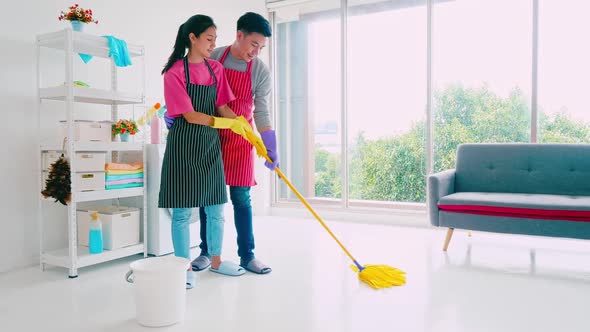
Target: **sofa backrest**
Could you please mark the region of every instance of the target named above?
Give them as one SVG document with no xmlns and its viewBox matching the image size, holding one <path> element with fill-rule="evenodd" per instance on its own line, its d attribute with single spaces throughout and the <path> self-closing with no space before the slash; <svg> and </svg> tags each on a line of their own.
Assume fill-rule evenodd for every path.
<svg viewBox="0 0 590 332">
<path fill-rule="evenodd" d="M 590 144 L 543 144 L 521 143 L 500 143 L 496 144 L 463 144 L 458 147 L 456 164 L 455 187 L 455 192 L 499 192 L 578 195 L 590 195 Z"/>
</svg>

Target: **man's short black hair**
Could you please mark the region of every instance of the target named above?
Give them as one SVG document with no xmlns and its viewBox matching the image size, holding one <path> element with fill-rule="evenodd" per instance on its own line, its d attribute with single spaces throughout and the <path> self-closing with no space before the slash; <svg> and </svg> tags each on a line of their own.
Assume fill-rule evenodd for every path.
<svg viewBox="0 0 590 332">
<path fill-rule="evenodd" d="M 237 30 L 243 32 L 247 34 L 254 33 L 258 33 L 266 37 L 271 37 L 271 29 L 269 21 L 262 16 L 256 13 L 251 12 L 247 12 L 238 19 L 237 24 Z"/>
</svg>

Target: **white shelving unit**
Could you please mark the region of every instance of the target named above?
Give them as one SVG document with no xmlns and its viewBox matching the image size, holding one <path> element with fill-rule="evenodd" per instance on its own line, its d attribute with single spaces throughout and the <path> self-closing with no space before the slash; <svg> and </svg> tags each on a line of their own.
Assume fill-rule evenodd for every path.
<svg viewBox="0 0 590 332">
<path fill-rule="evenodd" d="M 118 105 L 145 105 L 145 83 L 142 83 L 143 92 L 138 94 L 120 92 L 117 88 L 117 70 L 113 60 L 108 58 L 109 48 L 106 38 L 66 29 L 55 32 L 38 35 L 36 41 L 39 130 L 41 129 L 41 114 L 44 100 L 62 101 L 66 112 L 66 137 L 65 154 L 72 157 L 76 152 L 106 152 L 111 154 L 111 160 L 116 161 L 119 151 L 136 151 L 143 152 L 144 176 L 144 186 L 140 187 L 114 190 L 77 191 L 76 177 L 71 178 L 72 197 L 67 207 L 67 222 L 68 242 L 67 247 L 56 250 L 45 250 L 45 229 L 53 221 L 45 217 L 44 204 L 53 204 L 53 200 L 45 199 L 39 194 L 38 212 L 40 231 L 40 266 L 44 270 L 46 264 L 62 267 L 69 269 L 69 278 L 78 277 L 78 268 L 84 267 L 128 256 L 139 254 L 147 255 L 147 213 L 146 180 L 147 170 L 146 155 L 143 143 L 111 142 L 74 142 L 74 103 L 111 105 L 111 120 L 118 121 Z M 140 196 L 143 197 L 141 211 L 143 243 L 113 250 L 105 250 L 99 254 L 88 254 L 88 248 L 78 246 L 76 212 L 78 203 Z M 74 86 L 74 59 L 79 52 L 101 58 L 109 59 L 110 63 L 111 86 L 109 90 Z M 64 51 L 65 67 L 65 86 L 41 87 L 41 48 L 50 48 Z M 46 151 L 62 151 L 64 147 L 60 144 L 46 144 L 40 142 L 39 165 L 39 174 L 42 174 L 41 154 Z M 127 43 L 129 54 L 133 57 L 144 57 L 144 46 Z M 76 163 L 74 158 L 69 158 L 71 173 L 76 173 Z M 140 81 L 145 82 L 145 68 L 142 68 Z M 44 187 L 44 183 L 40 182 L 39 193 Z"/>
</svg>

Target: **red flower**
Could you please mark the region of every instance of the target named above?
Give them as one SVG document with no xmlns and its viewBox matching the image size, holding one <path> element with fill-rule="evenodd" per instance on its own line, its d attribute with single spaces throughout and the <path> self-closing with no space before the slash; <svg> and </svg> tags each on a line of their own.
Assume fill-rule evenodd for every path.
<svg viewBox="0 0 590 332">
<path fill-rule="evenodd" d="M 92 22 L 97 23 L 99 22 L 94 20 L 92 15 L 93 13 L 91 9 L 85 9 L 79 6 L 79 3 L 69 7 L 67 11 L 61 11 L 61 15 L 57 18 L 60 20 L 79 21 L 84 23 L 88 23 Z"/>
</svg>

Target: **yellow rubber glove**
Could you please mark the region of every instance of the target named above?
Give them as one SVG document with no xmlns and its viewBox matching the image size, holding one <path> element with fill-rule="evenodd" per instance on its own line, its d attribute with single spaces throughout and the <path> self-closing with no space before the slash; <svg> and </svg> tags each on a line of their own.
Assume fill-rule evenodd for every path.
<svg viewBox="0 0 590 332">
<path fill-rule="evenodd" d="M 266 148 L 261 138 L 254 133 L 253 129 L 248 121 L 242 116 L 239 116 L 234 119 L 218 117 L 213 117 L 213 123 L 212 127 L 220 129 L 231 129 L 235 133 L 241 136 L 252 144 L 255 148 L 258 155 L 264 158 L 268 158 Z"/>
<path fill-rule="evenodd" d="M 252 128 L 250 124 L 245 118 L 244 116 L 238 116 L 234 119 L 242 123 L 245 127 L 250 129 L 251 132 L 252 130 Z"/>
<path fill-rule="evenodd" d="M 246 130 L 243 122 L 236 119 L 225 118 L 221 117 L 213 117 L 213 124 L 211 127 L 219 129 L 229 129 L 233 132 L 241 136 L 245 137 L 245 132 Z"/>
<path fill-rule="evenodd" d="M 267 157 L 267 151 L 265 146 L 261 138 L 254 133 L 253 129 L 250 124 L 243 116 L 240 116 L 235 119 L 243 123 L 245 130 L 245 134 L 244 138 L 250 142 L 255 148 L 258 155 L 262 157 Z"/>
</svg>

